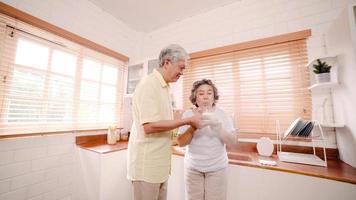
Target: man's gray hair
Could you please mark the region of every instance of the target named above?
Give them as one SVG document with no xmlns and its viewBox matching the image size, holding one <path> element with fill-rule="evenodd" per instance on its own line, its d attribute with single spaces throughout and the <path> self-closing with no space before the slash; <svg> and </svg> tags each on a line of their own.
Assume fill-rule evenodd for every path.
<svg viewBox="0 0 356 200">
<path fill-rule="evenodd" d="M 161 50 L 159 57 L 159 66 L 162 67 L 166 61 L 170 61 L 173 63 L 174 63 L 180 60 L 184 60 L 185 62 L 189 59 L 189 55 L 187 53 L 184 48 L 183 48 L 179 45 L 175 44 L 171 44 Z"/>
</svg>

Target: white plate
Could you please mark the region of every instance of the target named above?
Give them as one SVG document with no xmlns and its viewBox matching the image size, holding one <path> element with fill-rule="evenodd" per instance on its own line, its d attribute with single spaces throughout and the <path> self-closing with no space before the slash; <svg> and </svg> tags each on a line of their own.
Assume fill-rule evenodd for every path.
<svg viewBox="0 0 356 200">
<path fill-rule="evenodd" d="M 285 138 L 286 137 L 293 132 L 293 131 L 296 127 L 296 126 L 301 119 L 300 117 L 298 118 L 292 122 L 292 123 L 289 127 L 285 132 L 283 137 Z"/>
<path fill-rule="evenodd" d="M 271 156 L 273 152 L 274 148 L 274 147 L 273 143 L 271 139 L 266 137 L 261 137 L 258 142 L 257 145 L 257 150 L 259 154 L 259 155 L 264 156 Z"/>
</svg>

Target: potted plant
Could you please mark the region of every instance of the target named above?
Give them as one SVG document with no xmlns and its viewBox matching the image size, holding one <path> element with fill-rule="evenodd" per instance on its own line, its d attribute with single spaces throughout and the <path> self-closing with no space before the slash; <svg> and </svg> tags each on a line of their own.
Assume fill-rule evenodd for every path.
<svg viewBox="0 0 356 200">
<path fill-rule="evenodd" d="M 313 64 L 314 71 L 313 69 L 313 71 L 316 75 L 316 81 L 317 83 L 328 82 L 330 81 L 330 70 L 332 66 L 327 64 L 326 62 L 323 62 L 319 59 L 317 59 L 317 64 Z"/>
</svg>

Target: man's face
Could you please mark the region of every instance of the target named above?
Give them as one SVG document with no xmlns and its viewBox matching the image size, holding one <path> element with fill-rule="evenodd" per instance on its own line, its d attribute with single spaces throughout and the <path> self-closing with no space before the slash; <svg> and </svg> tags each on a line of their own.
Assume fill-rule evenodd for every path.
<svg viewBox="0 0 356 200">
<path fill-rule="evenodd" d="M 186 66 L 186 62 L 184 60 L 180 60 L 174 63 L 170 61 L 167 61 L 166 66 L 165 64 L 166 70 L 166 76 L 167 82 L 175 82 L 179 79 L 182 74 L 183 76 L 183 72 Z"/>
</svg>

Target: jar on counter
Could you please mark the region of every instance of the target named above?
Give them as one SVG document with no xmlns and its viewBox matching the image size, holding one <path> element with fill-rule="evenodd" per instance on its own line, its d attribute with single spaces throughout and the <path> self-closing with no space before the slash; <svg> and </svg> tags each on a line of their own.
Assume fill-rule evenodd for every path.
<svg viewBox="0 0 356 200">
<path fill-rule="evenodd" d="M 110 144 L 116 144 L 117 139 L 116 132 L 116 126 L 109 126 L 109 127 L 107 131 L 107 143 Z"/>
<path fill-rule="evenodd" d="M 124 129 L 122 129 L 120 133 L 120 139 L 123 141 L 127 141 L 129 138 L 129 131 Z"/>
<path fill-rule="evenodd" d="M 123 128 L 117 128 L 116 133 L 116 140 L 118 143 L 121 139 L 121 132 Z"/>
</svg>

